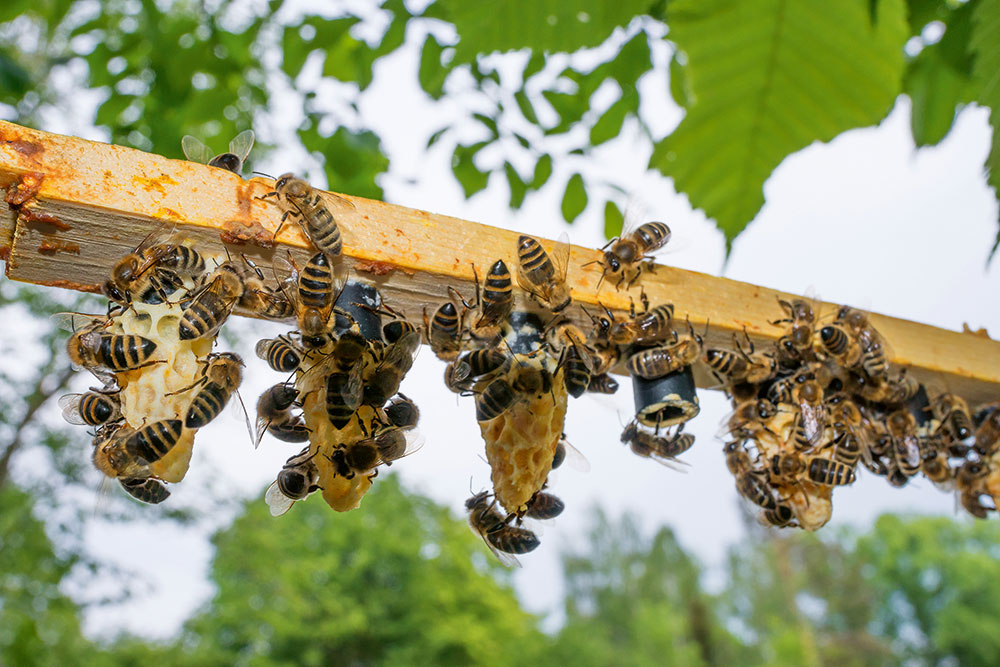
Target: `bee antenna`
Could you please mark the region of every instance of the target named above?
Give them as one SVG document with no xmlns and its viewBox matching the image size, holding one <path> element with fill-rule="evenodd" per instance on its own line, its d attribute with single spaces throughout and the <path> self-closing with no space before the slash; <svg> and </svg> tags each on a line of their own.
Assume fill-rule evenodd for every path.
<svg viewBox="0 0 1000 667">
<path fill-rule="evenodd" d="M 263 172 L 257 171 L 253 171 L 252 174 L 263 176 L 267 178 L 269 178 L 273 180 L 277 180 L 271 175 Z"/>
</svg>

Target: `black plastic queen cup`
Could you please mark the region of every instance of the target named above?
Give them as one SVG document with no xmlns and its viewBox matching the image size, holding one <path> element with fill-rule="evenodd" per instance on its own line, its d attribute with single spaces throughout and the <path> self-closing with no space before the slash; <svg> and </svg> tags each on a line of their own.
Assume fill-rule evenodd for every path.
<svg viewBox="0 0 1000 667">
<path fill-rule="evenodd" d="M 366 283 L 351 280 L 347 282 L 336 301 L 334 333 L 339 335 L 351 326 L 350 318 L 358 325 L 361 334 L 368 340 L 382 340 L 381 317 L 377 311 L 381 305 L 381 298 L 377 289 L 373 286 Z M 344 317 L 346 312 L 350 317 Z M 338 314 L 337 310 L 343 311 Z"/>
<path fill-rule="evenodd" d="M 636 409 L 636 420 L 643 425 L 654 428 L 668 427 L 686 422 L 696 416 L 701 411 L 696 392 L 693 374 L 690 365 L 663 377 L 650 380 L 632 376 L 634 398 Z"/>
<path fill-rule="evenodd" d="M 917 391 L 911 399 L 906 403 L 905 408 L 913 415 L 919 427 L 926 426 L 933 417 L 929 399 L 924 386 L 920 384 Z"/>
</svg>

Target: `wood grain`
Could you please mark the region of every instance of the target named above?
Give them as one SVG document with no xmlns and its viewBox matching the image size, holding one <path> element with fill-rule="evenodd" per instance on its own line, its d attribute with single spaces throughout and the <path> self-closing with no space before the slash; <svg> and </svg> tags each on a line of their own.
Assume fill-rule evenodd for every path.
<svg viewBox="0 0 1000 667">
<path fill-rule="evenodd" d="M 0 187 L 6 189 L 8 203 L 36 191 L 14 210 L 0 214 L 0 258 L 7 258 L 7 274 L 11 279 L 96 292 L 114 262 L 166 222 L 204 248 L 221 256 L 226 247 L 234 257 L 242 253 L 260 265 L 269 266 L 276 252 L 290 251 L 302 263 L 310 246 L 296 224 L 284 224 L 273 249 L 269 247 L 283 211 L 272 199 L 259 198 L 273 188 L 270 179 L 244 180 L 224 170 L 111 145 L 37 131 L 0 121 Z M 482 277 L 499 257 L 514 271 L 517 264 L 515 232 L 414 209 L 348 195 L 339 195 L 354 204 L 351 214 L 338 217 L 344 237 L 344 257 L 356 276 L 376 283 L 388 303 L 416 321 L 446 298 L 448 285 L 473 298 L 473 263 Z M 731 343 L 732 335 L 745 329 L 757 343 L 776 340 L 783 330 L 769 322 L 782 316 L 776 300 L 794 295 L 719 277 L 658 265 L 654 274 L 644 274 L 641 284 L 652 303 L 673 302 L 677 317 L 688 317 L 698 329 L 708 324 L 708 344 Z M 933 390 L 952 390 L 975 404 L 1000 398 L 1000 343 L 978 334 L 961 333 L 872 313 L 871 321 L 892 345 L 893 362 L 907 367 Z M 572 246 L 567 277 L 575 303 L 595 310 L 600 303 L 615 310 L 628 309 L 630 298 L 638 299 L 638 286 L 626 293 L 605 282 L 598 293 L 600 266 L 583 266 L 601 257 L 597 250 Z M 570 307 L 568 314 L 585 327 L 590 322 L 578 307 Z M 697 378 L 700 386 L 711 386 L 714 382 L 702 372 Z M 823 316 L 834 312 L 836 305 L 819 304 Z M 531 307 L 522 293 L 518 295 L 520 305 Z M 542 241 L 549 250 L 555 243 Z"/>
</svg>

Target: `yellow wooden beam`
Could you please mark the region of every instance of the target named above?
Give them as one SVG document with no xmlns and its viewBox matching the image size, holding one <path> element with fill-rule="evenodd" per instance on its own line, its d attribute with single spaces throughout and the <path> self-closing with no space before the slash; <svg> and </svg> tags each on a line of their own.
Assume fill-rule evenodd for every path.
<svg viewBox="0 0 1000 667">
<path fill-rule="evenodd" d="M 275 249 L 270 247 L 282 210 L 273 201 L 258 198 L 273 188 L 270 179 L 243 180 L 228 171 L 117 146 L 43 132 L 0 121 L 0 183 L 11 209 L 0 214 L 0 258 L 7 259 L 7 276 L 15 280 L 96 292 L 113 263 L 164 222 L 173 225 L 210 252 L 223 253 L 223 240 L 233 255 L 243 253 L 259 264 L 269 265 Z M 447 297 L 447 286 L 452 286 L 471 299 L 474 263 L 482 277 L 499 257 L 515 270 L 517 233 L 464 220 L 359 197 L 340 195 L 355 204 L 355 215 L 341 221 L 345 259 L 355 274 L 376 284 L 389 304 L 417 320 Z M 932 388 L 956 392 L 975 404 L 1000 398 L 1000 343 L 978 334 L 957 332 L 872 313 L 871 321 L 892 346 L 893 362 L 906 367 Z M 731 344 L 733 334 L 745 329 L 756 342 L 775 341 L 783 330 L 769 322 L 783 316 L 776 302 L 793 294 L 658 264 L 655 273 L 642 275 L 641 284 L 652 303 L 673 302 L 677 317 L 688 315 L 697 328 L 709 323 L 708 344 Z M 597 250 L 572 246 L 568 276 L 574 302 L 597 309 L 598 304 L 625 311 L 639 290 L 619 291 L 605 281 L 598 292 L 601 267 L 584 265 L 601 257 Z M 276 244 L 304 260 L 310 247 L 297 225 L 285 224 Z M 581 310 L 571 307 L 567 313 L 581 324 L 590 325 Z M 714 384 L 706 374 L 697 374 L 701 387 Z M 837 306 L 819 304 L 822 313 L 831 313 Z"/>
</svg>

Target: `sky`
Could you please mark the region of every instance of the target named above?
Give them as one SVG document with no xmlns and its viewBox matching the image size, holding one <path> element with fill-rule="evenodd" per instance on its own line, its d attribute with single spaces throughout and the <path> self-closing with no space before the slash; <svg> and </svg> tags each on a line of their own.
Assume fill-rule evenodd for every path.
<svg viewBox="0 0 1000 667">
<path fill-rule="evenodd" d="M 957 330 L 964 324 L 1000 332 L 1000 316 L 993 297 L 1000 287 L 1000 269 L 985 263 L 996 232 L 997 202 L 985 182 L 982 167 L 991 138 L 985 109 L 964 109 L 948 137 L 937 147 L 915 150 L 910 134 L 908 102 L 904 97 L 880 126 L 849 131 L 827 144 L 816 144 L 784 160 L 765 185 L 766 205 L 725 260 L 723 235 L 661 176 L 646 171 L 650 148 L 629 123 L 620 138 L 598 149 L 586 169 L 615 175 L 618 182 L 629 183 L 651 217 L 670 223 L 678 248 L 661 254 L 659 262 L 859 307 Z M 745 537 L 743 513 L 715 435 L 730 409 L 719 392 L 700 391 L 702 413 L 686 428 L 698 438 L 684 460 L 691 466 L 685 475 L 632 455 L 618 439 L 632 412 L 630 389 L 626 382 L 614 397 L 587 395 L 570 403 L 565 433 L 590 462 L 590 473 L 562 468 L 550 487 L 568 506 L 556 523 L 545 528 L 540 549 L 522 558 L 515 584 L 526 607 L 559 623 L 558 555 L 581 543 L 596 505 L 612 516 L 635 512 L 648 532 L 668 524 L 708 568 L 708 580 L 719 582 L 727 548 Z M 592 205 L 571 228 L 562 223 L 558 210 L 566 172 L 553 175 L 554 186 L 528 198 L 522 210 L 510 212 L 506 183 L 495 177 L 487 190 L 467 202 L 449 170 L 450 149 L 442 145 L 425 154 L 426 138 L 448 119 L 467 113 L 456 104 L 433 104 L 417 87 L 415 36 L 410 34 L 410 46 L 380 65 L 372 88 L 363 99 L 360 113 L 382 139 L 392 162 L 392 173 L 381 183 L 390 202 L 552 238 L 568 230 L 574 244 L 596 247 L 604 244 L 602 210 Z M 205 534 L 179 528 L 126 529 L 98 525 L 88 532 L 88 544 L 98 555 L 148 574 L 149 588 L 129 603 L 88 613 L 86 631 L 98 635 L 125 628 L 150 637 L 167 637 L 213 593 L 206 577 L 212 553 Z M 444 365 L 424 348 L 402 387 L 421 406 L 424 449 L 391 468 L 409 486 L 460 512 L 471 483 L 478 490 L 490 481 L 471 399 L 458 400 L 441 382 Z M 260 494 L 295 447 L 266 438 L 259 451 L 251 452 L 242 425 L 228 412 L 200 432 L 189 479 L 196 480 L 220 468 L 233 472 L 222 482 L 244 496 Z M 864 472 L 853 486 L 835 491 L 832 528 L 841 524 L 865 528 L 882 512 L 955 513 L 955 498 L 918 479 L 899 490 Z M 657 137 L 672 129 L 682 116 L 666 94 L 666 46 L 653 51 L 658 67 L 640 81 L 647 104 L 642 111 Z M 280 378 L 261 363 L 250 365 L 242 392 L 248 402 Z M 281 332 L 281 327 L 253 321 L 239 326 L 253 335 L 240 351 L 250 357 L 252 340 Z M 256 168 L 278 174 L 302 156 L 278 154 Z M 185 499 L 199 484 L 173 486 L 175 497 Z M 146 622 L 154 611 L 160 623 L 153 628 Z M 95 136 L 94 131 L 78 127 L 76 133 Z"/>
</svg>

